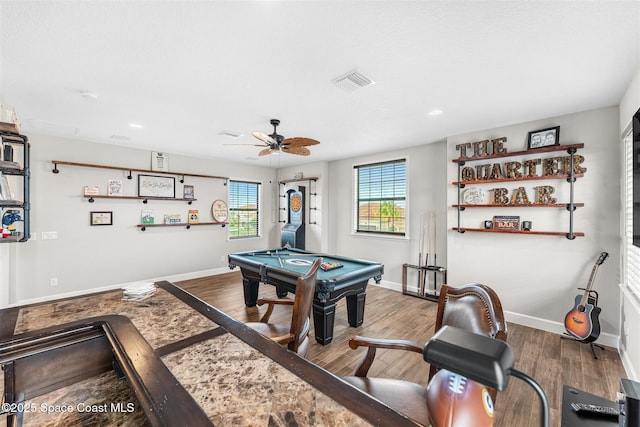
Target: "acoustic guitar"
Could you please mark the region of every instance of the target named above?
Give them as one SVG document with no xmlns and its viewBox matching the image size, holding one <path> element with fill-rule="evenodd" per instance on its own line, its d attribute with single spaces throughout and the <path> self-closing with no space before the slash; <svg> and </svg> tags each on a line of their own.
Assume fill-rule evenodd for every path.
<svg viewBox="0 0 640 427">
<path fill-rule="evenodd" d="M 588 285 L 585 289 L 584 294 L 576 296 L 574 307 L 565 317 L 565 328 L 569 334 L 577 340 L 587 343 L 594 341 L 598 338 L 600 332 L 599 315 L 602 310 L 593 303 L 597 303 L 597 298 L 593 298 L 591 295 L 593 284 L 598 268 L 606 259 L 609 256 L 607 252 L 602 252 L 598 258 L 592 270 Z"/>
</svg>

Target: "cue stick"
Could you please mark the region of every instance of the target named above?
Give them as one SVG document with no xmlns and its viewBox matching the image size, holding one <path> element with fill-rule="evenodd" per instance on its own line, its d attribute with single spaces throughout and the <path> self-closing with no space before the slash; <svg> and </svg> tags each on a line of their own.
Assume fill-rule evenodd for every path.
<svg viewBox="0 0 640 427">
<path fill-rule="evenodd" d="M 431 252 L 431 211 L 428 214 L 427 220 L 425 224 L 426 230 L 426 237 L 427 249 L 424 262 L 423 271 L 422 287 L 421 292 L 421 296 L 424 296 L 426 286 L 428 281 L 427 274 L 426 265 L 427 267 L 429 263 L 429 259 Z"/>
<path fill-rule="evenodd" d="M 308 256 L 321 257 L 330 256 L 326 254 L 298 254 L 294 253 L 286 254 L 280 253 L 279 255 L 278 253 L 272 254 L 263 254 L 249 253 L 245 255 L 254 256 L 271 257 L 276 256 L 280 257 L 285 256 Z"/>
<path fill-rule="evenodd" d="M 425 275 L 424 279 L 425 283 L 424 288 L 426 288 L 428 283 L 427 268 L 429 265 L 429 255 L 435 250 L 432 246 L 432 228 L 434 232 L 434 239 L 435 237 L 435 230 L 433 226 L 434 220 L 434 212 L 430 210 L 428 218 L 427 225 L 428 233 L 427 231 L 428 248 L 428 252 L 427 257 L 425 260 L 424 269 L 425 267 Z M 424 294 L 424 289 L 423 290 L 423 296 Z"/>
<path fill-rule="evenodd" d="M 423 281 L 421 265 L 422 267 L 422 258 L 424 251 L 424 216 L 425 212 L 421 212 L 420 219 L 420 225 L 419 248 L 419 260 L 417 265 L 419 266 L 418 272 L 418 292 L 420 293 L 422 291 Z"/>
<path fill-rule="evenodd" d="M 436 224 L 437 226 L 437 216 L 435 211 L 433 211 L 433 233 L 434 239 L 433 243 L 434 257 L 434 266 L 437 266 L 437 240 L 436 235 L 437 229 Z M 434 268 L 434 289 L 433 287 L 434 292 L 434 294 L 437 288 L 437 272 Z"/>
</svg>

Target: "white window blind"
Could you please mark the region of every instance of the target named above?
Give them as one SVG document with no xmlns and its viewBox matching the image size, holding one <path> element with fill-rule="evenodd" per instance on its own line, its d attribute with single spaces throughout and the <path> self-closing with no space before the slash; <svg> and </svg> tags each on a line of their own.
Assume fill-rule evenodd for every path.
<svg viewBox="0 0 640 427">
<path fill-rule="evenodd" d="M 355 176 L 355 228 L 356 232 L 396 235 L 404 236 L 406 226 L 406 159 L 363 165 L 354 166 Z"/>
<path fill-rule="evenodd" d="M 633 245 L 633 166 L 634 156 L 632 132 L 631 131 L 624 137 L 625 161 L 625 213 L 624 217 L 625 235 L 625 251 L 624 272 L 626 284 L 630 290 L 640 297 L 640 248 Z"/>
<path fill-rule="evenodd" d="M 260 190 L 260 184 L 252 182 L 246 182 L 229 180 L 229 238 L 233 239 L 259 236 L 260 212 L 259 196 Z"/>
</svg>

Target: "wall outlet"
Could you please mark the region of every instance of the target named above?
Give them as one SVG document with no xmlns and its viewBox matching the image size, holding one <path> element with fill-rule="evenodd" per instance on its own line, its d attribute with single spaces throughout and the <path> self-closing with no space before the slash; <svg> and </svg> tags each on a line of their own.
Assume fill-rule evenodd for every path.
<svg viewBox="0 0 640 427">
<path fill-rule="evenodd" d="M 58 279 L 56 278 L 50 278 L 50 286 L 53 287 L 57 286 L 58 284 Z"/>
<path fill-rule="evenodd" d="M 223 262 L 227 260 L 227 256 L 223 255 L 221 255 L 220 258 L 221 261 Z"/>
<path fill-rule="evenodd" d="M 50 231 L 48 232 L 42 232 L 41 237 L 42 240 L 51 240 L 56 239 L 58 238 L 57 233 L 56 231 Z"/>
</svg>

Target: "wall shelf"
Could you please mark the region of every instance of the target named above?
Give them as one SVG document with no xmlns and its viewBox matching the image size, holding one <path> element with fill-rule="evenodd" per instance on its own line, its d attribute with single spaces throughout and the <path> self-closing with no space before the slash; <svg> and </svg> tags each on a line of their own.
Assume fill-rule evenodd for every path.
<svg viewBox="0 0 640 427">
<path fill-rule="evenodd" d="M 469 231 L 470 232 L 496 233 L 519 234 L 540 235 L 559 236 L 563 236 L 573 240 L 569 237 L 569 233 L 562 232 L 540 231 L 511 230 L 482 229 L 480 228 L 461 228 L 455 227 L 451 229 L 453 230 L 462 233 Z M 584 237 L 585 234 L 582 232 L 573 232 L 571 235 L 575 237 Z"/>
<path fill-rule="evenodd" d="M 540 204 L 533 203 L 529 204 L 514 205 L 486 204 L 455 204 L 451 207 L 461 208 L 461 210 L 468 208 L 519 208 L 542 207 L 547 208 L 551 207 L 564 208 L 570 209 L 570 203 Z M 583 207 L 585 203 L 573 203 L 573 207 Z"/>
<path fill-rule="evenodd" d="M 463 189 L 466 185 L 483 184 L 490 183 L 513 182 L 521 181 L 540 180 L 547 180 L 570 179 L 570 176 L 566 174 L 561 174 L 559 175 L 552 175 L 540 176 L 513 178 L 489 179 L 483 180 L 457 181 L 452 182 L 453 185 L 460 185 Z M 574 174 L 574 178 L 584 177 L 584 174 Z"/>
<path fill-rule="evenodd" d="M 281 184 L 285 184 L 293 182 L 310 181 L 316 181 L 320 178 L 316 177 L 307 177 L 303 178 L 298 178 L 294 179 L 282 180 L 277 183 Z"/>
<path fill-rule="evenodd" d="M 52 160 L 54 167 L 52 171 L 55 174 L 59 173 L 58 165 L 62 165 L 82 167 L 127 171 L 129 172 L 128 179 L 132 179 L 132 172 L 158 174 L 179 176 L 182 177 L 179 182 L 184 183 L 184 177 L 196 177 L 214 179 L 220 179 L 225 180 L 225 185 L 229 179 L 228 177 L 180 172 L 158 171 L 145 169 L 122 167 L 105 165 L 91 164 L 56 160 Z"/>
<path fill-rule="evenodd" d="M 532 154 L 537 154 L 551 152 L 570 150 L 575 150 L 584 148 L 583 142 L 578 144 L 562 145 L 552 146 L 528 150 L 513 152 L 498 153 L 484 156 L 476 157 L 456 158 L 451 161 L 455 163 L 462 163 L 474 161 L 479 161 L 498 158 L 517 156 Z"/>
<path fill-rule="evenodd" d="M 198 199 L 173 198 L 154 197 L 136 196 L 119 196 L 97 195 L 85 195 L 84 198 L 87 198 L 90 203 L 92 203 L 97 199 L 117 199 L 142 200 L 146 204 L 149 200 L 168 201 L 182 201 L 186 202 L 190 205 L 192 202 Z"/>
<path fill-rule="evenodd" d="M 216 222 L 200 222 L 198 223 L 184 223 L 162 224 L 139 224 L 136 226 L 142 230 L 140 231 L 145 231 L 147 227 L 176 227 L 174 226 L 184 227 L 189 230 L 192 226 L 215 225 L 219 225 L 224 228 L 229 222 L 220 223 Z"/>
</svg>

